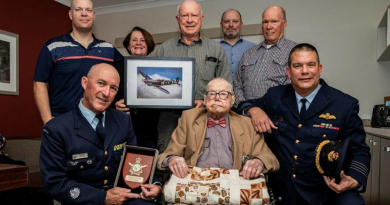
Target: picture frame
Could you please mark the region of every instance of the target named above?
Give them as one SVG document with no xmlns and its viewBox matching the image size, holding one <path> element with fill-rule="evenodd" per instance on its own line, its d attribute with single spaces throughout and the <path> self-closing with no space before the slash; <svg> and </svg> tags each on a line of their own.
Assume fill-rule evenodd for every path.
<svg viewBox="0 0 390 205">
<path fill-rule="evenodd" d="M 19 44 L 19 38 L 18 34 L 11 33 L 6 31 L 0 30 L 0 94 L 11 95 L 19 95 L 19 48 L 18 50 Z"/>
<path fill-rule="evenodd" d="M 195 63 L 195 58 L 170 58 L 148 57 L 125 57 L 125 87 L 125 103 L 127 107 L 134 108 L 159 108 L 182 109 L 192 108 L 194 105 L 194 83 L 195 77 L 194 73 Z"/>
</svg>

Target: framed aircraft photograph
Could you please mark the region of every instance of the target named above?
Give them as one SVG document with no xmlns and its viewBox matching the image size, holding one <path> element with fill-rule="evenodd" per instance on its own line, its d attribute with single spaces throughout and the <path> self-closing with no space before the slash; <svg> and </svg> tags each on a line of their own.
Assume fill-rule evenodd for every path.
<svg viewBox="0 0 390 205">
<path fill-rule="evenodd" d="M 195 58 L 169 58 L 147 57 L 125 57 L 125 95 L 125 103 L 127 107 L 134 108 L 168 108 L 181 109 L 192 108 L 194 105 L 194 76 Z"/>
</svg>

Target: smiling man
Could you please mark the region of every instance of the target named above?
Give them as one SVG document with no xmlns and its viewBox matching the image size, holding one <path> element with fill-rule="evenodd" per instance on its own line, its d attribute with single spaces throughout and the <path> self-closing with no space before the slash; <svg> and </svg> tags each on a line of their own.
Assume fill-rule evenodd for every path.
<svg viewBox="0 0 390 205">
<path fill-rule="evenodd" d="M 248 51 L 244 53 L 239 63 L 233 80 L 234 90 L 236 94 L 236 106 L 241 102 L 247 100 L 262 97 L 267 91 L 271 87 L 279 85 L 284 85 L 290 83 L 290 82 L 286 75 L 285 70 L 287 66 L 287 61 L 289 52 L 296 44 L 295 42 L 285 39 L 284 35 L 287 24 L 286 12 L 281 6 L 270 6 L 264 10 L 262 17 L 262 30 L 264 38 L 264 41 L 248 50 Z"/>
<path fill-rule="evenodd" d="M 80 78 L 86 75 L 92 66 L 99 63 L 109 63 L 118 62 L 123 60 L 123 56 L 111 44 L 96 38 L 92 33 L 92 29 L 96 16 L 93 7 L 93 2 L 90 0 L 72 0 L 70 9 L 68 13 L 69 17 L 72 22 L 72 29 L 62 36 L 56 37 L 50 40 L 43 46 L 36 65 L 34 80 L 34 97 L 43 122 L 44 123 L 74 108 L 83 94 L 83 90 L 79 82 Z"/>
<path fill-rule="evenodd" d="M 365 142 L 365 133 L 362 121 L 358 115 L 359 109 L 359 103 L 356 99 L 329 86 L 320 77 L 323 69 L 316 48 L 309 44 L 300 44 L 292 49 L 288 60 L 287 75 L 292 84 L 270 88 L 262 98 L 247 101 L 240 104 L 240 110 L 251 116 L 253 124 L 257 131 L 271 133 L 267 141 L 281 164 L 281 169 L 276 173 L 270 176 L 270 182 L 277 197 L 281 197 L 283 205 L 312 205 L 323 204 L 340 205 L 349 204 L 360 205 L 365 204 L 359 193 L 365 191 L 370 165 L 370 157 L 369 148 Z M 350 148 L 348 154 L 352 157 L 345 165 L 344 169 L 340 174 L 341 181 L 337 182 L 333 179 L 321 175 L 315 164 L 316 155 L 315 151 L 318 144 L 326 140 L 337 141 L 349 141 Z"/>
<path fill-rule="evenodd" d="M 131 117 L 123 112 L 108 108 L 112 102 L 117 92 L 119 84 L 119 75 L 115 68 L 108 64 L 97 64 L 91 68 L 87 76 L 82 77 L 81 84 L 85 91 L 83 97 L 74 109 L 48 122 L 44 127 L 42 133 L 42 143 L 40 157 L 40 166 L 44 187 L 50 196 L 64 204 L 103 204 L 152 205 L 154 200 L 162 191 L 162 186 L 151 184 L 143 185 L 141 194 L 133 194 L 130 189 L 117 187 L 113 188 L 123 149 L 123 143 L 137 145 L 131 122 Z"/>
<path fill-rule="evenodd" d="M 206 93 L 204 97 L 206 108 L 197 108 L 184 111 L 179 124 L 172 135 L 172 139 L 168 146 L 167 150 L 158 156 L 157 167 L 162 170 L 170 169 L 173 174 L 181 178 L 186 177 L 188 170 L 188 165 L 204 168 L 216 167 L 228 169 L 236 169 L 241 170 L 240 174 L 246 179 L 257 178 L 262 173 L 273 172 L 279 169 L 279 164 L 274 155 L 265 144 L 263 135 L 256 132 L 253 127 L 248 117 L 238 115 L 230 110 L 234 103 L 235 96 L 234 96 L 231 84 L 222 78 L 216 78 L 208 83 Z"/>
<path fill-rule="evenodd" d="M 238 11 L 234 9 L 229 9 L 222 14 L 220 25 L 224 36 L 220 41 L 221 46 L 223 47 L 226 53 L 232 73 L 233 78 L 237 68 L 237 65 L 243 54 L 245 52 L 256 44 L 245 40 L 241 37 L 241 30 L 243 26 L 242 17 Z"/>
<path fill-rule="evenodd" d="M 176 20 L 182 33 L 178 36 L 168 40 L 162 44 L 156 52 L 156 56 L 161 57 L 172 57 L 195 58 L 195 107 L 199 107 L 203 106 L 203 96 L 205 93 L 207 83 L 216 77 L 221 77 L 230 82 L 232 81 L 230 68 L 224 49 L 220 46 L 218 42 L 202 36 L 200 32 L 204 16 L 200 4 L 195 1 L 185 1 L 179 5 L 178 4 Z M 160 111 L 160 117 L 158 127 L 158 149 L 161 154 L 165 150 L 171 138 L 172 133 L 178 124 L 178 120 L 181 116 L 182 110 L 172 110 L 166 109 Z"/>
</svg>

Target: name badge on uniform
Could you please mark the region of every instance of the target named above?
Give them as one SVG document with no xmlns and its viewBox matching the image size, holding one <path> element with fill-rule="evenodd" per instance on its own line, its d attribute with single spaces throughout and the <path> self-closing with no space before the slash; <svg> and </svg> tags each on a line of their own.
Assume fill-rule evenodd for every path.
<svg viewBox="0 0 390 205">
<path fill-rule="evenodd" d="M 79 159 L 88 158 L 88 153 L 84 153 L 80 154 L 76 154 L 72 155 L 72 159 L 74 160 Z"/>
</svg>

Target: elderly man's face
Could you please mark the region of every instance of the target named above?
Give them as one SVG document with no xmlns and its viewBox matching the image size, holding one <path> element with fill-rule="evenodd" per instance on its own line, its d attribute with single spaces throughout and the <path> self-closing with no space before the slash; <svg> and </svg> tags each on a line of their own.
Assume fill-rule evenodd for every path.
<svg viewBox="0 0 390 205">
<path fill-rule="evenodd" d="M 233 105 L 235 100 L 235 96 L 232 95 L 232 93 L 231 86 L 225 81 L 218 79 L 211 81 L 208 85 L 207 89 L 207 93 L 204 97 L 204 102 L 206 106 L 206 108 L 208 112 L 213 118 L 217 119 L 228 113 L 230 109 Z"/>
<path fill-rule="evenodd" d="M 112 102 L 118 90 L 119 84 L 119 75 L 115 69 L 115 68 L 110 65 L 106 64 L 99 64 L 97 69 L 93 72 L 87 77 L 82 77 L 82 85 L 85 90 L 84 95 L 83 105 L 88 109 L 97 114 L 104 112 L 109 106 Z"/>
<path fill-rule="evenodd" d="M 93 4 L 91 0 L 74 0 L 73 3 L 71 10 L 69 12 L 69 17 L 72 21 L 73 28 L 78 30 L 81 31 L 89 31 L 92 29 L 96 15 L 93 9 Z"/>
<path fill-rule="evenodd" d="M 201 7 L 196 2 L 190 1 L 189 2 L 185 2 L 180 6 L 179 13 L 176 17 L 178 23 L 183 37 L 191 37 L 199 35 L 203 19 L 203 15 L 201 13 Z"/>
<path fill-rule="evenodd" d="M 264 11 L 262 19 L 262 29 L 265 40 L 265 42 L 269 45 L 276 44 L 279 40 L 284 34 L 284 30 L 287 25 L 287 21 L 283 19 L 283 14 L 280 8 L 275 7 L 271 7 Z"/>
<path fill-rule="evenodd" d="M 303 97 L 305 97 L 315 90 L 319 84 L 322 71 L 322 66 L 317 59 L 317 55 L 315 51 L 295 51 L 291 56 L 291 64 L 287 68 L 287 75 L 290 80 L 295 91 Z"/>
</svg>

